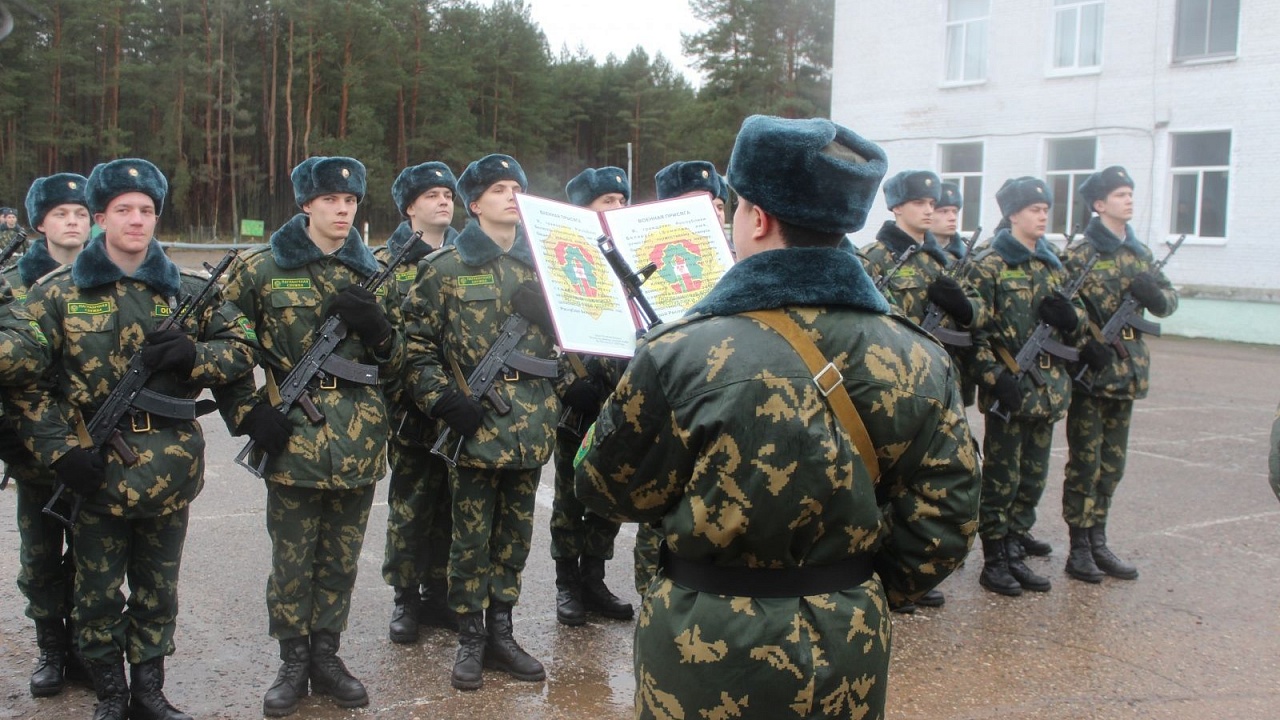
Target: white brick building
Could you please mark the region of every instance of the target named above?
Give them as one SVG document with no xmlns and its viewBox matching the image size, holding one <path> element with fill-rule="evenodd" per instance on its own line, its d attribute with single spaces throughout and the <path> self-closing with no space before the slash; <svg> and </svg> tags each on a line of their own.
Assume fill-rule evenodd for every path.
<svg viewBox="0 0 1280 720">
<path fill-rule="evenodd" d="M 1186 231 L 1189 239 L 1167 272 L 1184 289 L 1225 297 L 1280 300 L 1280 213 L 1270 207 L 1280 195 L 1280 4 L 1270 0 L 836 0 L 832 118 L 883 145 L 889 155 L 890 173 L 926 167 L 965 184 L 964 228 L 982 224 L 986 236 L 999 220 L 993 192 L 1010 176 L 1033 175 L 1047 179 L 1057 198 L 1050 229 L 1059 239 L 1069 210 L 1083 218 L 1074 189 L 1088 172 L 1114 164 L 1124 165 L 1137 180 L 1135 231 L 1154 247 Z M 865 245 L 888 212 L 881 204 L 855 242 Z"/>
</svg>

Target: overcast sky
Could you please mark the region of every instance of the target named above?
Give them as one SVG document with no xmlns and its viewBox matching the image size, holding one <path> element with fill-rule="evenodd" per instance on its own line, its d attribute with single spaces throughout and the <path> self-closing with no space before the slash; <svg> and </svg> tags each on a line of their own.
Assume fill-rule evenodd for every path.
<svg viewBox="0 0 1280 720">
<path fill-rule="evenodd" d="M 627 0 L 610 2 L 599 0 L 526 0 L 532 18 L 545 33 L 553 56 L 558 56 L 563 45 L 567 45 L 572 53 L 581 44 L 601 62 L 612 52 L 621 61 L 635 46 L 640 45 L 652 57 L 660 52 L 695 85 L 700 85 L 697 71 L 691 68 L 681 53 L 681 34 L 701 31 L 706 26 L 694 17 L 687 0 Z"/>
</svg>

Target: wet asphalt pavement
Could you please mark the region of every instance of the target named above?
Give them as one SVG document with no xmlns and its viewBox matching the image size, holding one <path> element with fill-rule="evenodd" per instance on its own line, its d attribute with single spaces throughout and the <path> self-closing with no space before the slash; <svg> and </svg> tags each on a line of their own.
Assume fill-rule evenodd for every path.
<svg viewBox="0 0 1280 720">
<path fill-rule="evenodd" d="M 1066 443 L 1059 425 L 1049 485 L 1035 533 L 1055 546 L 1051 558 L 1028 560 L 1053 581 L 1052 592 L 1007 599 L 979 589 L 980 553 L 943 584 L 947 605 L 895 618 L 887 717 L 891 720 L 1009 718 L 1175 719 L 1179 718 L 1280 718 L 1280 506 L 1266 482 L 1267 437 L 1280 392 L 1280 348 L 1165 338 L 1153 343 L 1153 393 L 1135 409 L 1127 475 L 1116 500 L 1108 532 L 1112 547 L 1140 567 L 1140 579 L 1090 585 L 1069 579 L 1062 571 L 1067 542 L 1059 505 Z M 552 474 L 546 469 L 540 490 L 534 544 L 516 617 L 516 638 L 547 666 L 547 682 L 526 684 L 486 670 L 484 689 L 464 694 L 448 686 L 455 639 L 441 630 L 427 630 L 417 645 L 399 646 L 386 639 L 392 594 L 381 578 L 386 506 L 383 488 L 369 524 L 351 618 L 340 655 L 368 687 L 371 703 L 365 710 L 341 711 L 326 698 L 307 698 L 294 718 L 575 718 L 608 720 L 631 717 L 631 623 L 599 620 L 579 628 L 560 627 L 554 617 L 554 574 L 547 543 Z M 175 704 L 198 718 L 259 718 L 263 693 L 275 676 L 278 646 L 266 636 L 265 583 L 269 561 L 262 483 L 230 461 L 241 445 L 215 420 L 205 424 L 209 444 L 206 488 L 194 505 L 183 565 L 177 654 L 167 661 L 167 694 Z M 0 533 L 0 718 L 90 718 L 94 702 L 92 691 L 75 685 L 56 698 L 33 700 L 26 687 L 35 652 L 34 631 L 16 587 L 18 535 L 13 523 L 13 489 L 0 494 L 0 511 L 9 516 Z M 635 526 L 625 526 L 608 569 L 610 587 L 635 604 L 630 558 Z"/>
</svg>

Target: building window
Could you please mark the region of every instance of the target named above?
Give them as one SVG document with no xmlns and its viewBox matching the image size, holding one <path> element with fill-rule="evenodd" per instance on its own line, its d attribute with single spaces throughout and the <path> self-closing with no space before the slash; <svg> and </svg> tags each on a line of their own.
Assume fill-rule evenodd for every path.
<svg viewBox="0 0 1280 720">
<path fill-rule="evenodd" d="M 1092 137 L 1053 139 L 1047 140 L 1046 166 L 1046 182 L 1053 193 L 1054 205 L 1050 214 L 1048 232 L 1069 235 L 1078 224 L 1082 227 L 1088 220 L 1091 210 L 1078 196 L 1078 187 L 1096 169 L 1097 139 Z"/>
<path fill-rule="evenodd" d="M 946 82 L 951 83 L 963 83 L 978 82 L 986 79 L 987 34 L 987 21 L 989 10 L 989 0 L 948 0 L 946 70 Z"/>
<path fill-rule="evenodd" d="M 1236 55 L 1238 34 L 1239 0 L 1177 0 L 1175 36 L 1173 58 L 1175 62 L 1213 57 L 1230 57 Z"/>
<path fill-rule="evenodd" d="M 1172 203 L 1169 233 L 1211 238 L 1225 238 L 1231 140 L 1231 131 L 1179 133 L 1172 135 Z"/>
<path fill-rule="evenodd" d="M 955 183 L 960 187 L 963 198 L 963 208 L 960 214 L 959 229 L 966 232 L 972 232 L 979 224 L 982 212 L 982 180 L 984 153 L 984 146 L 982 142 L 969 143 L 943 144 L 939 146 L 939 166 L 941 170 L 939 174 L 944 181 Z"/>
<path fill-rule="evenodd" d="M 1101 48 L 1104 8 L 1103 0 L 1054 0 L 1055 9 L 1054 22 L 1053 69 L 1059 71 L 1079 70 L 1099 67 L 1101 63 Z"/>
</svg>

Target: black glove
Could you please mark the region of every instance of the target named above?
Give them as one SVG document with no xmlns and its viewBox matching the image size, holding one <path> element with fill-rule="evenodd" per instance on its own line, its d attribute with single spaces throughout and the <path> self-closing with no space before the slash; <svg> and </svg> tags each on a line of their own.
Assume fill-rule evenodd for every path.
<svg viewBox="0 0 1280 720">
<path fill-rule="evenodd" d="M 1167 301 L 1155 277 L 1146 271 L 1135 276 L 1129 286 L 1130 293 L 1146 308 L 1156 313 L 1163 313 L 1167 307 Z"/>
<path fill-rule="evenodd" d="M 1112 362 L 1113 356 L 1113 351 L 1111 347 L 1091 337 L 1079 351 L 1080 359 L 1094 372 L 1100 372 Z"/>
<path fill-rule="evenodd" d="M 602 403 L 602 388 L 599 382 L 593 377 L 576 379 L 566 390 L 563 397 L 564 404 L 584 416 L 593 417 L 599 414 L 600 407 Z"/>
<path fill-rule="evenodd" d="M 106 486 L 105 461 L 100 453 L 77 446 L 59 458 L 52 466 L 57 481 L 64 484 L 82 497 L 86 498 L 90 497 Z"/>
<path fill-rule="evenodd" d="M 1020 409 L 1022 404 L 1022 394 L 1019 388 L 1017 379 L 1011 374 L 1003 371 L 998 377 L 991 391 L 1005 413 L 1013 413 Z"/>
<path fill-rule="evenodd" d="M 1065 332 L 1073 332 L 1080 323 L 1075 308 L 1070 301 L 1059 294 L 1055 293 L 1042 300 L 1038 308 L 1038 315 L 1041 320 L 1051 326 Z"/>
<path fill-rule="evenodd" d="M 926 292 L 929 301 L 935 304 L 962 325 L 967 325 L 973 320 L 973 311 L 970 302 L 961 286 L 953 279 L 943 275 L 928 286 Z"/>
<path fill-rule="evenodd" d="M 518 287 L 511 297 L 511 305 L 513 310 L 531 322 L 539 325 L 548 333 L 553 332 L 554 328 L 548 306 L 544 296 L 536 283 L 527 282 Z"/>
<path fill-rule="evenodd" d="M 171 370 L 180 379 L 189 378 L 196 360 L 196 348 L 193 340 L 180 329 L 173 327 L 168 329 L 153 331 L 147 334 L 141 350 L 143 365 L 153 371 Z"/>
<path fill-rule="evenodd" d="M 267 402 L 260 402 L 244 417 L 237 430 L 237 435 L 248 435 L 260 449 L 269 455 L 277 455 L 284 451 L 287 446 L 289 438 L 293 431 L 292 425 L 284 415 Z"/>
<path fill-rule="evenodd" d="M 468 438 L 473 437 L 482 425 L 485 411 L 483 406 L 469 397 L 456 390 L 449 389 L 436 401 L 431 410 L 431 415 L 444 421 L 454 432 L 463 437 Z"/>
<path fill-rule="evenodd" d="M 384 308 L 373 294 L 361 286 L 351 285 L 338 292 L 328 303 L 327 314 L 336 314 L 353 331 L 359 335 L 366 347 L 375 348 L 383 344 L 393 332 L 392 324 L 387 320 Z"/>
</svg>

